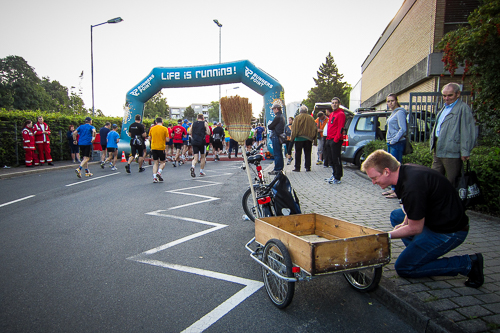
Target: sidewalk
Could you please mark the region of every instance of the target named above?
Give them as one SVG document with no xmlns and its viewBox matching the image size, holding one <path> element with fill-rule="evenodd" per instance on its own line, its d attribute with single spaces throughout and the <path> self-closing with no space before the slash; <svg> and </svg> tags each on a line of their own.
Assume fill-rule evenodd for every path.
<svg viewBox="0 0 500 333">
<path fill-rule="evenodd" d="M 449 254 L 454 255 L 470 254 L 481 252 L 485 259 L 484 267 L 485 279 L 484 285 L 478 289 L 469 288 L 464 286 L 465 277 L 437 277 L 417 279 L 400 278 L 395 272 L 393 264 L 405 246 L 400 240 L 392 240 L 392 262 L 384 267 L 384 273 L 378 289 L 370 294 L 395 312 L 406 318 L 420 332 L 500 332 L 500 247 L 500 219 L 469 211 L 470 225 L 470 232 L 465 242 Z M 344 176 L 340 185 L 332 185 L 325 183 L 323 179 L 331 177 L 331 169 L 313 164 L 310 172 L 292 172 L 294 162 L 289 166 L 285 166 L 285 171 L 298 195 L 303 213 L 314 212 L 385 231 L 391 230 L 389 215 L 392 210 L 399 207 L 398 200 L 384 198 L 381 194 L 382 190 L 377 186 L 372 184 L 368 177 L 350 164 L 344 166 Z M 55 166 L 4 168 L 0 168 L 0 180 L 30 174 L 48 172 L 59 169 L 78 167 L 70 161 L 54 161 Z M 98 168 L 98 162 L 91 162 L 91 168 Z M 266 168 L 265 176 L 273 167 L 272 163 Z M 314 162 L 316 154 L 314 146 L 313 152 Z"/>
<path fill-rule="evenodd" d="M 391 241 L 392 262 L 385 266 L 382 280 L 377 290 L 371 294 L 395 312 L 407 318 L 418 331 L 425 332 L 500 332 L 500 219 L 474 212 L 468 211 L 470 222 L 470 231 L 465 242 L 449 254 L 456 255 L 482 253 L 485 260 L 484 264 L 485 282 L 481 288 L 475 289 L 464 286 L 465 276 L 409 279 L 399 277 L 394 270 L 394 262 L 405 247 L 402 241 L 397 239 Z M 303 213 L 317 213 L 337 218 L 384 231 L 392 230 L 389 219 L 390 212 L 399 207 L 399 201 L 395 199 L 387 199 L 381 195 L 382 191 L 378 185 L 373 185 L 367 176 L 351 164 L 344 165 L 344 176 L 341 184 L 332 185 L 323 181 L 331 176 L 332 170 L 321 165 L 315 165 L 316 155 L 314 146 L 313 151 L 313 165 L 310 172 L 305 172 L 303 165 L 300 172 L 292 172 L 295 161 L 284 169 L 299 198 L 301 207 Z M 266 169 L 272 170 L 272 165 Z"/>
</svg>

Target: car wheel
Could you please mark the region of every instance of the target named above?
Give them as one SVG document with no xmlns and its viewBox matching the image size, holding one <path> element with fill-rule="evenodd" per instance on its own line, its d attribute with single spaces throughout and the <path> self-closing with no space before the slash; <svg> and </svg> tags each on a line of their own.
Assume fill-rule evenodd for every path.
<svg viewBox="0 0 500 333">
<path fill-rule="evenodd" d="M 356 153 L 354 161 L 356 166 L 359 167 L 361 167 L 362 162 L 363 163 L 367 156 L 366 155 L 363 148 L 362 148 Z"/>
</svg>

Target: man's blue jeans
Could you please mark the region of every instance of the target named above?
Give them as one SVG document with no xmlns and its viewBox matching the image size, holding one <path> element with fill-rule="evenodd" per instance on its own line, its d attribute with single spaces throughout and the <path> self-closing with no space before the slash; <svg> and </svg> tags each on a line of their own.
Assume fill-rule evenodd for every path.
<svg viewBox="0 0 500 333">
<path fill-rule="evenodd" d="M 284 165 L 282 149 L 282 145 L 279 141 L 279 137 L 276 135 L 271 138 L 272 146 L 273 144 L 274 164 L 274 171 L 279 171 L 283 170 Z"/>
<path fill-rule="evenodd" d="M 445 234 L 433 232 L 424 226 L 422 233 L 411 237 L 403 238 L 402 240 L 406 247 L 396 260 L 395 268 L 399 276 L 403 277 L 414 278 L 433 276 L 455 276 L 459 274 L 466 276 L 471 271 L 472 261 L 468 255 L 440 258 L 442 256 L 462 244 L 468 233 L 467 231 L 461 231 Z M 390 219 L 393 227 L 404 221 L 405 215 L 402 209 L 397 209 L 391 212 Z"/>
</svg>

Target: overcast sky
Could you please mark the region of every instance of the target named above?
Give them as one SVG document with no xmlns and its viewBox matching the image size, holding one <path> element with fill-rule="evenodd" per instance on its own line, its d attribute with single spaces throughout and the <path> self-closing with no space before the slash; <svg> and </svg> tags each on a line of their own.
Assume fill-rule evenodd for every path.
<svg viewBox="0 0 500 333">
<path fill-rule="evenodd" d="M 400 8 L 405 0 L 326 0 L 292 1 L 255 0 L 250 2 L 217 0 L 169 1 L 88 0 L 84 1 L 64 0 L 29 1 L 3 1 L 0 40 L 0 59 L 12 54 L 23 57 L 41 78 L 47 76 L 69 88 L 82 86 L 84 103 L 87 108 L 92 108 L 91 87 L 91 56 L 90 27 L 119 16 L 125 21 L 117 24 L 106 24 L 93 28 L 95 108 L 110 116 L 122 116 L 126 93 L 144 78 L 155 67 L 180 67 L 219 63 L 219 29 L 212 20 L 217 18 L 222 25 L 222 63 L 247 59 L 278 80 L 285 89 L 285 104 L 302 100 L 307 97 L 307 91 L 314 86 L 313 78 L 330 51 L 340 72 L 353 87 L 361 77 L 361 65 L 386 27 Z M 219 99 L 219 86 L 164 89 L 163 93 L 170 106 L 187 106 L 193 103 L 208 103 Z M 222 85 L 222 97 L 236 94 L 249 98 L 255 115 L 262 109 L 263 98 L 242 84 Z M 79 76 L 83 70 L 85 75 L 81 83 Z"/>
</svg>

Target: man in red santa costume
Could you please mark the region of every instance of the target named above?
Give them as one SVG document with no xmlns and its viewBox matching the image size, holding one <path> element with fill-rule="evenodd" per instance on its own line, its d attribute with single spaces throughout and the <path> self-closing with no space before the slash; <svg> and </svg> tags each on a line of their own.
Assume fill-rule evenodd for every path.
<svg viewBox="0 0 500 333">
<path fill-rule="evenodd" d="M 38 153 L 39 155 L 40 165 L 42 165 L 47 161 L 49 166 L 53 166 L 52 159 L 50 152 L 50 140 L 49 136 L 51 133 L 48 125 L 43 121 L 43 117 L 39 115 L 38 122 L 33 126 L 33 130 L 35 137 L 35 143 L 37 147 Z"/>
<path fill-rule="evenodd" d="M 25 161 L 26 167 L 32 167 L 33 165 L 37 166 L 39 165 L 39 161 L 38 157 L 35 152 L 35 142 L 34 135 L 32 131 L 32 120 L 26 120 L 24 128 L 22 131 L 23 143 L 23 147 L 25 151 Z"/>
</svg>

